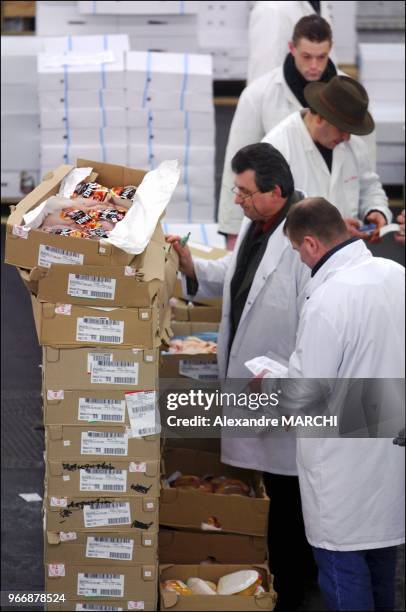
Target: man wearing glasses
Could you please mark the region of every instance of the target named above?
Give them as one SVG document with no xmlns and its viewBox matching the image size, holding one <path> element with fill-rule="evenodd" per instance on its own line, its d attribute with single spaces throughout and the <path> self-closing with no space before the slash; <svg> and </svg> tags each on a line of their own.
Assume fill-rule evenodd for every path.
<svg viewBox="0 0 406 612">
<path fill-rule="evenodd" d="M 193 259 L 188 248 L 181 245 L 179 236 L 168 236 L 167 240 L 172 243 L 180 258 L 180 268 L 184 275 L 184 291 L 189 299 L 223 296 L 223 308 L 218 341 L 219 378 L 247 379 L 252 377 L 243 363 L 260 354 L 265 354 L 286 364 L 294 347 L 299 314 L 309 273 L 291 247 L 283 231 L 284 220 L 291 206 L 303 198 L 301 192 L 295 191 L 291 171 L 285 159 L 273 146 L 266 143 L 257 143 L 242 148 L 232 159 L 235 204 L 243 210 L 244 218 L 234 251 L 220 260 Z M 271 570 L 275 577 L 275 588 L 279 596 L 278 610 L 294 610 L 300 602 L 307 571 L 314 567 L 310 549 L 305 539 L 296 466 L 295 448 L 296 442 L 293 433 L 282 430 L 270 436 L 222 439 L 222 462 L 235 466 L 263 471 L 268 491 L 271 498 L 269 524 L 269 549 Z"/>
</svg>

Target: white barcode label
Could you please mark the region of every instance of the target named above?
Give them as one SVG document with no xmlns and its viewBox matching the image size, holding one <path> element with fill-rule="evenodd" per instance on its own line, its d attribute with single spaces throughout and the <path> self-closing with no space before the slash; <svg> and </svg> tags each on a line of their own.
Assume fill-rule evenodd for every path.
<svg viewBox="0 0 406 612">
<path fill-rule="evenodd" d="M 76 532 L 59 532 L 59 537 L 61 542 L 72 541 L 77 540 L 77 536 Z"/>
<path fill-rule="evenodd" d="M 136 473 L 146 473 L 147 469 L 147 465 L 146 462 L 130 462 L 129 467 L 129 472 Z"/>
<path fill-rule="evenodd" d="M 159 415 L 156 403 L 156 395 L 155 391 L 143 391 L 141 392 L 125 393 L 125 399 L 132 433 L 132 437 L 138 438 L 144 436 L 157 434 L 161 431 Z"/>
<path fill-rule="evenodd" d="M 48 564 L 48 576 L 51 577 L 64 577 L 65 575 L 65 565 L 63 564 Z"/>
<path fill-rule="evenodd" d="M 89 353 L 87 359 L 87 371 L 89 374 L 92 372 L 92 368 L 94 363 L 102 363 L 107 364 L 113 361 L 113 354 L 111 353 Z"/>
<path fill-rule="evenodd" d="M 81 455 L 111 455 L 124 457 L 128 455 L 128 437 L 127 433 L 89 431 L 81 433 Z"/>
<path fill-rule="evenodd" d="M 104 299 L 113 300 L 115 296 L 116 279 L 95 276 L 72 274 L 70 272 L 68 282 L 68 295 L 76 297 L 95 299 Z"/>
<path fill-rule="evenodd" d="M 131 385 L 138 385 L 138 377 L 139 365 L 133 362 L 119 361 L 114 361 L 107 363 L 98 361 L 92 363 L 91 378 L 91 384 L 108 384 Z"/>
<path fill-rule="evenodd" d="M 77 594 L 79 596 L 96 597 L 115 597 L 120 598 L 124 597 L 124 574 L 116 574 L 94 573 L 90 572 L 88 573 L 78 573 Z"/>
<path fill-rule="evenodd" d="M 73 252 L 58 248 L 40 244 L 39 248 L 38 261 L 38 265 L 40 266 L 49 268 L 52 263 L 63 264 L 71 264 L 82 265 L 84 261 L 84 257 L 83 254 Z"/>
<path fill-rule="evenodd" d="M 50 500 L 50 506 L 53 507 L 61 507 L 59 508 L 67 507 L 67 498 L 51 497 Z"/>
<path fill-rule="evenodd" d="M 104 399 L 92 398 L 79 398 L 78 407 L 78 420 L 83 421 L 110 422 L 125 423 L 125 401 L 123 400 Z"/>
<path fill-rule="evenodd" d="M 85 528 L 92 528 L 118 526 L 127 525 L 131 524 L 131 516 L 130 505 L 128 502 L 116 503 L 102 503 L 87 505 L 83 508 Z"/>
<path fill-rule="evenodd" d="M 50 400 L 63 400 L 64 398 L 64 391 L 62 390 L 52 391 L 54 390 L 47 390 L 47 399 Z"/>
<path fill-rule="evenodd" d="M 127 609 L 130 610 L 144 610 L 145 608 L 145 602 L 141 600 L 139 601 L 128 601 L 127 604 Z"/>
<path fill-rule="evenodd" d="M 75 612 L 123 612 L 124 609 L 121 607 L 112 606 L 101 604 L 94 604 L 88 603 L 82 604 L 78 603 L 75 608 Z"/>
<path fill-rule="evenodd" d="M 80 491 L 106 492 L 125 493 L 127 489 L 127 470 L 90 468 L 80 469 Z"/>
<path fill-rule="evenodd" d="M 105 537 L 87 537 L 86 554 L 86 558 L 96 558 L 123 561 L 131 561 L 133 557 L 134 540 L 131 538 Z"/>
<path fill-rule="evenodd" d="M 110 319 L 107 317 L 78 317 L 77 321 L 76 340 L 80 342 L 101 343 L 122 344 L 124 340 L 124 321 L 119 321 Z"/>
<path fill-rule="evenodd" d="M 179 365 L 179 374 L 192 379 L 199 380 L 214 380 L 218 379 L 218 367 L 217 363 L 211 363 L 196 361 L 184 360 L 180 360 Z"/>
</svg>

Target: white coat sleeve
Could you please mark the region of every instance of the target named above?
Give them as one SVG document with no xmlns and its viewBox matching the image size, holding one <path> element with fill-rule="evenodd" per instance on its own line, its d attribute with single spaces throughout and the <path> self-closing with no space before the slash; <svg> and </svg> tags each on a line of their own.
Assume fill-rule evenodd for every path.
<svg viewBox="0 0 406 612">
<path fill-rule="evenodd" d="M 210 298 L 221 297 L 223 294 L 224 281 L 233 253 L 230 253 L 223 258 L 216 260 L 194 259 L 194 267 L 196 276 L 198 283 L 198 292 L 193 296 L 188 295 L 186 277 L 182 274 L 182 287 L 185 297 L 191 299 L 198 301 L 199 297 L 204 298 Z"/>
<path fill-rule="evenodd" d="M 231 161 L 234 155 L 243 147 L 249 144 L 260 142 L 264 135 L 264 130 L 261 115 L 261 108 L 260 101 L 251 88 L 246 88 L 241 94 L 233 119 L 230 130 L 226 151 L 220 194 L 218 219 L 219 225 L 219 231 L 229 234 L 238 234 L 243 217 L 243 212 L 240 206 L 234 204 L 234 196 L 230 189 L 234 186 L 233 173 L 231 167 Z"/>
<path fill-rule="evenodd" d="M 359 165 L 359 178 L 360 184 L 359 207 L 359 219 L 364 220 L 368 213 L 373 210 L 376 210 L 383 213 L 389 224 L 392 219 L 392 214 L 388 206 L 388 199 L 384 191 L 381 183 L 379 177 L 373 169 L 371 156 L 366 147 L 365 142 L 358 140 L 354 149 Z"/>
</svg>

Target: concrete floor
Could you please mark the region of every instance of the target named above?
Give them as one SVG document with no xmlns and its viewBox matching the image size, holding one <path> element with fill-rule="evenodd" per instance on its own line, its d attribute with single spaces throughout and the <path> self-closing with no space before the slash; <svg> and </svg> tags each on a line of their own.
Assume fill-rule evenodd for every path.
<svg viewBox="0 0 406 612">
<path fill-rule="evenodd" d="M 42 561 L 42 531 L 41 502 L 28 503 L 19 497 L 19 493 L 38 493 L 42 498 L 44 473 L 42 458 L 44 447 L 40 393 L 41 379 L 40 372 L 41 352 L 37 344 L 29 297 L 14 268 L 4 265 L 4 225 L 1 229 L 2 257 L 2 336 L 1 340 L 2 362 L 2 406 L 1 411 L 2 431 L 1 435 L 2 457 L 1 535 L 2 539 L 1 573 L 2 591 L 41 591 L 44 587 L 44 577 Z M 221 106 L 216 108 L 217 138 L 216 179 L 218 189 L 223 164 L 225 144 L 234 107 Z M 383 243 L 374 248 L 374 254 L 390 258 L 403 263 L 405 250 L 388 237 Z M 404 548 L 400 546 L 397 581 L 397 601 L 396 610 L 404 610 Z M 325 610 L 319 591 L 315 588 L 309 590 L 302 610 Z M 28 610 L 27 606 L 22 608 L 2 606 L 1 610 Z M 42 608 L 30 606 L 33 611 Z"/>
</svg>

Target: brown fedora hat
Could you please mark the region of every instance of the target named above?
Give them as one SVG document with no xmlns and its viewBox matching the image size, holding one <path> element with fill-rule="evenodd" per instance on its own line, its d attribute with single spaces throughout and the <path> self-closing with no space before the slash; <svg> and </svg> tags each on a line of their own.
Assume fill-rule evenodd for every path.
<svg viewBox="0 0 406 612">
<path fill-rule="evenodd" d="M 373 131 L 375 126 L 374 121 L 368 110 L 368 105 L 369 101 L 367 92 L 361 84 L 351 78 L 343 76 L 335 76 L 328 83 L 320 82 L 314 82 L 307 85 L 304 90 L 304 95 L 309 107 L 330 123 L 342 131 L 357 135 L 365 135 L 369 134 Z"/>
</svg>

